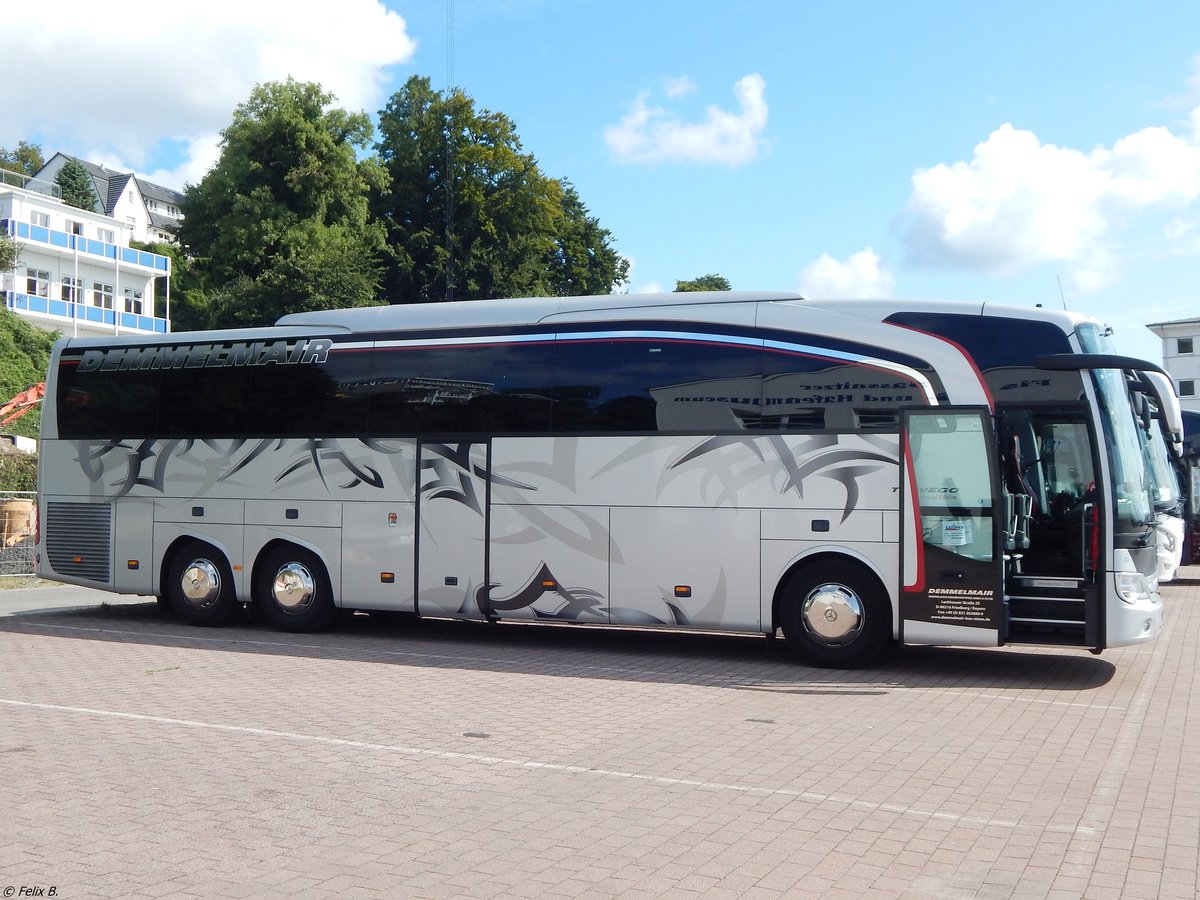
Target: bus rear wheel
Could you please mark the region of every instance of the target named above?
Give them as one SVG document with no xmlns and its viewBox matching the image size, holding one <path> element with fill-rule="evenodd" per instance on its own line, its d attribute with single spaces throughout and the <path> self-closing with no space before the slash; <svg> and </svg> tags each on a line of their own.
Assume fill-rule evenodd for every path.
<svg viewBox="0 0 1200 900">
<path fill-rule="evenodd" d="M 193 540 L 180 547 L 171 557 L 166 576 L 166 597 L 172 611 L 181 619 L 189 624 L 203 626 L 219 626 L 227 624 L 237 611 L 238 605 L 235 594 L 231 569 L 223 554 L 207 543 Z"/>
<path fill-rule="evenodd" d="M 291 632 L 312 632 L 324 629 L 333 624 L 338 612 L 334 604 L 332 588 L 326 569 L 317 556 L 308 550 L 291 545 L 284 545 L 271 550 L 263 559 L 258 571 L 255 583 L 254 598 L 258 608 L 266 619 L 279 629 Z"/>
<path fill-rule="evenodd" d="M 810 565 L 794 573 L 784 588 L 780 611 L 781 622 L 789 649 L 803 664 L 828 668 L 852 668 L 866 665 L 881 651 L 891 635 L 890 605 L 883 588 L 872 574 L 857 564 L 844 560 Z"/>
</svg>

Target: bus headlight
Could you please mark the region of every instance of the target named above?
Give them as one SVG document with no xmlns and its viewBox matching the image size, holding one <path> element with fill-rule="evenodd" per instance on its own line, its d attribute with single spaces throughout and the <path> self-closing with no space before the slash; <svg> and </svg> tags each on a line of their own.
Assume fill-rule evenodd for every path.
<svg viewBox="0 0 1200 900">
<path fill-rule="evenodd" d="M 1154 592 L 1150 583 L 1143 574 L 1135 572 L 1116 572 L 1114 576 L 1115 584 L 1118 595 L 1122 600 L 1128 603 L 1149 602 L 1153 597 Z"/>
</svg>

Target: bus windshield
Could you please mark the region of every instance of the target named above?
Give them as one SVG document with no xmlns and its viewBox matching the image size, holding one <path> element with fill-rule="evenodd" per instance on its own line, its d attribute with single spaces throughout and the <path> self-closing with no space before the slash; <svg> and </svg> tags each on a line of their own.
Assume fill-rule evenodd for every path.
<svg viewBox="0 0 1200 900">
<path fill-rule="evenodd" d="M 1115 529 L 1117 533 L 1142 531 L 1153 523 L 1153 519 L 1146 463 L 1125 377 L 1118 369 L 1096 369 L 1092 373 L 1111 470 L 1114 495 Z M 1113 349 L 1106 333 L 1094 324 L 1086 323 L 1075 329 L 1083 350 L 1088 353 L 1112 353 Z"/>
<path fill-rule="evenodd" d="M 1153 494 L 1152 498 L 1156 511 L 1179 514 L 1178 510 L 1183 496 L 1179 477 L 1171 461 L 1171 457 L 1160 424 L 1155 420 L 1146 436 L 1145 454 L 1153 484 Z"/>
</svg>

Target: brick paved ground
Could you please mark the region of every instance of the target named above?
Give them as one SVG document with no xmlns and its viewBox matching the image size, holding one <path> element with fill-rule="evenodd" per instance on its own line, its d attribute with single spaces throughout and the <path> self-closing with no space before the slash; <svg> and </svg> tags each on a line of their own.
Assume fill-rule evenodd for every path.
<svg viewBox="0 0 1200 900">
<path fill-rule="evenodd" d="M 1167 588 L 1166 633 L 1153 645 L 1094 656 L 1076 651 L 910 649 L 891 652 L 871 670 L 841 674 L 798 667 L 762 640 L 441 623 L 378 623 L 359 616 L 338 633 L 286 636 L 252 624 L 217 631 L 190 629 L 160 616 L 153 604 L 0 618 L 0 887 L 55 887 L 57 897 L 794 897 L 1195 897 L 1200 889 L 1200 579 Z"/>
</svg>

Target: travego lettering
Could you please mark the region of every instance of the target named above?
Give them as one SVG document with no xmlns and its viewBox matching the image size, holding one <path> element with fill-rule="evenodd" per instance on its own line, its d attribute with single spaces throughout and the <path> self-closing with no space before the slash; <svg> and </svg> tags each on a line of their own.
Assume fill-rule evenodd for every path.
<svg viewBox="0 0 1200 900">
<path fill-rule="evenodd" d="M 236 343 L 199 344 L 173 346 L 148 346 L 85 350 L 79 362 L 79 372 L 106 371 L 133 371 L 188 368 L 209 368 L 271 365 L 300 365 L 326 362 L 333 342 L 327 339 L 302 339 L 295 341 L 260 341 Z"/>
</svg>

